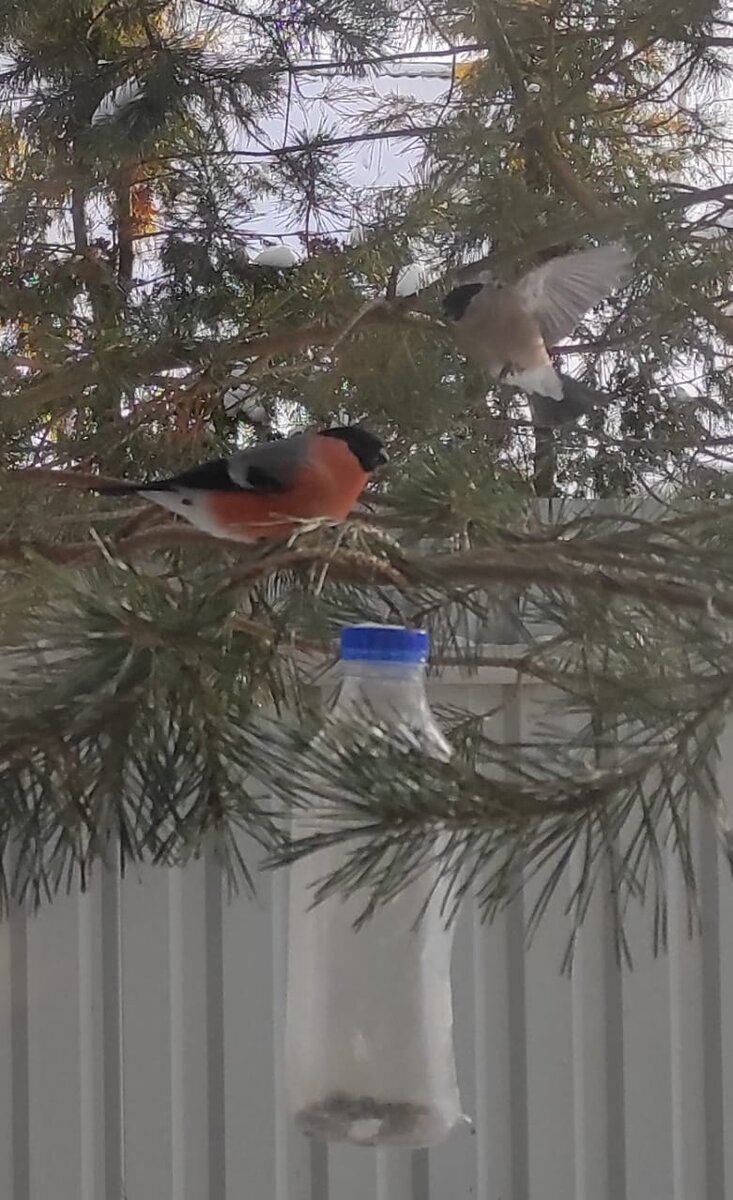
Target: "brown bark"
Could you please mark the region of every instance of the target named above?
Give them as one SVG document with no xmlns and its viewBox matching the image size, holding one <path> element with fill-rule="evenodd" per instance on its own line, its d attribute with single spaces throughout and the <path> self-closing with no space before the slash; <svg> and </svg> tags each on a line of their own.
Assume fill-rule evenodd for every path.
<svg viewBox="0 0 733 1200">
<path fill-rule="evenodd" d="M 132 204 L 132 190 L 134 183 L 134 169 L 128 165 L 120 169 L 115 180 L 115 209 L 118 256 L 118 281 L 123 288 L 127 289 L 132 281 L 134 265 L 134 224 Z"/>
<path fill-rule="evenodd" d="M 84 253 L 88 247 L 88 242 L 86 224 L 86 198 L 83 188 L 76 187 L 72 189 L 71 207 L 75 250 L 79 253 Z"/>
</svg>

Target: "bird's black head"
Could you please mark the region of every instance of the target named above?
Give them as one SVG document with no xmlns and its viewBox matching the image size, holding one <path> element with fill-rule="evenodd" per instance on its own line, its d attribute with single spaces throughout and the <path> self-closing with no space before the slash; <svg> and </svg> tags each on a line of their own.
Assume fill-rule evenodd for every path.
<svg viewBox="0 0 733 1200">
<path fill-rule="evenodd" d="M 344 441 L 357 459 L 365 472 L 371 473 L 389 460 L 380 439 L 359 425 L 341 425 L 323 431 L 322 436 L 332 437 Z"/>
<path fill-rule="evenodd" d="M 458 322 L 464 315 L 473 297 L 483 289 L 484 285 L 480 281 L 462 285 L 452 290 L 443 298 L 442 305 L 443 313 L 446 318 Z"/>
</svg>

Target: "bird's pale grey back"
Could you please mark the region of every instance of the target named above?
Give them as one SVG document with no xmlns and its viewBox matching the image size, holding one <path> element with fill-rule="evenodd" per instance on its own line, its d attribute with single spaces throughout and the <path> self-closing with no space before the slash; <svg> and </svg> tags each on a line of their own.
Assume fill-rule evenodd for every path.
<svg viewBox="0 0 733 1200">
<path fill-rule="evenodd" d="M 253 467 L 262 472 L 284 489 L 290 486 L 296 475 L 307 461 L 313 437 L 313 433 L 303 433 L 271 442 L 264 442 L 233 455 L 229 462 L 229 474 L 234 482 L 244 488 L 252 486 L 248 476 Z"/>
</svg>

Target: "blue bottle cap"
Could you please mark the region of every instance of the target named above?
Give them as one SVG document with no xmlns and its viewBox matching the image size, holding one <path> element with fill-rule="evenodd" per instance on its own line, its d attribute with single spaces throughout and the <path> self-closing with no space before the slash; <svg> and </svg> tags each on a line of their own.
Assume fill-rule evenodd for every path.
<svg viewBox="0 0 733 1200">
<path fill-rule="evenodd" d="M 422 664 L 426 663 L 429 655 L 429 636 L 427 631 L 399 626 L 372 624 L 363 624 L 344 628 L 341 633 L 341 661 L 359 661 L 377 663 L 391 663 Z"/>
</svg>

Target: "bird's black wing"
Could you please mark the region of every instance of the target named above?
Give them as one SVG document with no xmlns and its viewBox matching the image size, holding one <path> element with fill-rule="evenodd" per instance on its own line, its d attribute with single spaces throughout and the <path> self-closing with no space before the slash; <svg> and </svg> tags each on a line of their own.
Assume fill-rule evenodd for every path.
<svg viewBox="0 0 733 1200">
<path fill-rule="evenodd" d="M 310 442 L 308 435 L 296 435 L 273 442 L 262 443 L 235 454 L 229 458 L 221 458 L 196 465 L 166 479 L 126 485 L 110 485 L 97 489 L 108 494 L 125 494 L 144 491 L 161 492 L 184 488 L 196 491 L 282 493 L 286 491 L 307 459 Z"/>
<path fill-rule="evenodd" d="M 103 494 L 112 495 L 120 495 L 144 492 L 167 492 L 182 488 L 194 490 L 243 491 L 242 486 L 233 480 L 228 469 L 228 459 L 221 458 L 191 467 L 173 476 L 156 480 L 147 480 L 139 483 L 102 485 L 96 490 Z"/>
<path fill-rule="evenodd" d="M 220 458 L 191 467 L 163 482 L 169 488 L 183 487 L 195 490 L 220 491 L 232 492 L 244 490 L 241 484 L 234 481 L 229 471 L 229 460 L 225 458 Z"/>
<path fill-rule="evenodd" d="M 285 439 L 271 443 L 263 443 L 234 455 L 230 458 L 222 458 L 201 464 L 184 471 L 168 481 L 170 485 L 205 490 L 224 492 L 246 491 L 279 493 L 287 490 L 293 473 L 302 460 L 301 446 L 291 447 L 290 442 L 296 439 Z"/>
</svg>

